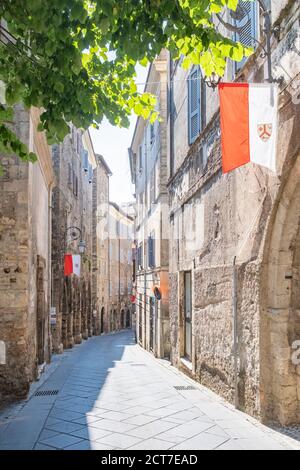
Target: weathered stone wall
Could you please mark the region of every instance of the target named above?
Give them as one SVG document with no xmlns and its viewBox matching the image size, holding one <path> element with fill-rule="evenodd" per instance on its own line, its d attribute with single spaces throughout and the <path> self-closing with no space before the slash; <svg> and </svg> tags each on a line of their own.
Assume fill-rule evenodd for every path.
<svg viewBox="0 0 300 470">
<path fill-rule="evenodd" d="M 52 270 L 53 274 L 52 293 L 52 307 L 56 307 L 56 325 L 52 325 L 53 349 L 57 352 L 61 352 L 63 348 L 73 347 L 74 343 L 79 343 L 97 331 L 96 319 L 93 315 L 92 288 L 92 220 L 93 216 L 92 199 L 92 179 L 89 179 L 89 173 L 85 170 L 83 162 L 83 149 L 87 149 L 89 163 L 95 167 L 96 162 L 92 151 L 89 147 L 89 137 L 84 135 L 72 125 L 70 134 L 66 136 L 62 144 L 53 147 L 52 152 L 56 183 L 52 204 Z M 79 279 L 76 275 L 72 275 L 67 280 L 64 275 L 64 254 L 68 253 L 79 254 L 78 244 L 81 238 L 85 243 L 85 252 L 81 256 L 81 274 Z M 75 227 L 75 239 L 72 235 L 74 231 L 71 227 Z"/>
<path fill-rule="evenodd" d="M 108 224 L 109 230 L 109 294 L 108 317 L 108 331 L 116 331 L 131 326 L 131 318 L 132 310 L 130 298 L 132 291 L 132 263 L 133 223 L 133 219 L 124 212 L 117 204 L 110 202 L 109 207 L 109 220 Z"/>
<path fill-rule="evenodd" d="M 288 76 L 280 92 L 278 153 L 278 176 L 262 167 L 249 164 L 226 175 L 221 174 L 219 121 L 217 95 L 206 88 L 206 127 L 192 146 L 187 146 L 186 92 L 180 82 L 174 85 L 176 118 L 174 122 L 174 174 L 169 173 L 169 188 L 171 215 L 170 258 L 170 285 L 177 283 L 177 296 L 170 300 L 171 357 L 174 364 L 186 371 L 186 362 L 182 360 L 184 339 L 183 316 L 183 289 L 182 276 L 184 271 L 192 271 L 193 335 L 192 359 L 188 373 L 230 401 L 234 402 L 233 314 L 234 308 L 233 275 L 235 262 L 237 275 L 238 400 L 238 407 L 263 419 L 277 419 L 285 423 L 299 421 L 298 386 L 297 367 L 291 363 L 292 343 L 299 333 L 297 327 L 297 307 L 292 307 L 290 297 L 285 300 L 286 292 L 295 292 L 297 275 L 293 275 L 294 288 L 290 283 L 289 272 L 296 272 L 293 231 L 287 228 L 287 241 L 282 249 L 276 241 L 274 223 L 287 178 L 299 178 L 294 161 L 300 149 L 299 130 L 300 111 L 298 101 L 293 99 L 290 80 L 296 80 L 300 71 L 295 64 L 299 61 L 299 6 L 293 2 L 282 2 L 280 16 L 276 3 L 276 18 L 280 18 L 281 34 L 273 43 L 273 65 L 277 72 L 282 59 Z M 260 83 L 264 77 L 264 65 L 258 50 L 242 70 L 241 79 Z M 287 208 L 296 195 L 290 190 L 282 205 Z M 299 219 L 294 215 L 294 229 L 298 227 Z M 178 70 L 173 78 L 181 77 L 183 72 Z M 280 311 L 282 299 L 285 299 L 284 309 Z"/>
<path fill-rule="evenodd" d="M 26 395 L 30 384 L 38 372 L 38 365 L 50 360 L 49 311 L 50 276 L 49 267 L 50 246 L 49 239 L 50 227 L 49 206 L 51 186 L 53 179 L 50 154 L 44 135 L 36 131 L 36 124 L 38 117 L 38 110 L 24 111 L 21 106 L 15 106 L 15 129 L 17 134 L 28 147 L 37 154 L 38 160 L 35 164 L 21 162 L 18 157 L 0 157 L 4 172 L 0 180 L 0 340 L 5 342 L 6 364 L 0 364 L 0 397 L 14 398 Z"/>
</svg>

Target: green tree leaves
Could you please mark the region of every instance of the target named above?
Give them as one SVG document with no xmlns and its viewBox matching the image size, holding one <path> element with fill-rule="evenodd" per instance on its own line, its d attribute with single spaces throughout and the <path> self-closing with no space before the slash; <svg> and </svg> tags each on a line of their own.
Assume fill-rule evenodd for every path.
<svg viewBox="0 0 300 470">
<path fill-rule="evenodd" d="M 104 116 L 114 125 L 127 126 L 132 112 L 152 122 L 158 118 L 154 97 L 148 94 L 140 94 L 135 84 L 135 63 L 147 66 L 163 48 L 169 48 L 174 58 L 184 55 L 183 66 L 188 67 L 193 64 L 200 64 L 205 75 L 210 75 L 214 72 L 223 75 L 227 59 L 239 61 L 245 55 L 249 55 L 251 51 L 223 36 L 215 27 L 213 16 L 224 8 L 236 9 L 238 0 L 125 0 L 121 2 L 114 0 L 0 0 L 0 15 L 7 23 L 9 41 L 0 42 L 0 79 L 6 84 L 6 102 L 9 106 L 21 101 L 26 107 L 35 106 L 43 109 L 39 131 L 45 130 L 49 143 L 60 142 L 69 131 L 68 123 L 73 122 L 75 126 L 86 129 L 91 125 L 97 128 Z M 13 133 L 1 113 L 7 112 L 2 109 L 0 113 L 0 141 L 3 149 L 16 152 L 22 159 L 33 159 L 13 137 Z"/>
</svg>

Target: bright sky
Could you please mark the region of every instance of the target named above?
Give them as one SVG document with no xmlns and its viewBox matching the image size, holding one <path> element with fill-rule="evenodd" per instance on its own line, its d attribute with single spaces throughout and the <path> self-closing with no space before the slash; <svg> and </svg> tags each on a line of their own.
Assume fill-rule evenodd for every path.
<svg viewBox="0 0 300 470">
<path fill-rule="evenodd" d="M 131 182 L 130 170 L 128 156 L 128 149 L 130 146 L 136 122 L 136 115 L 131 116 L 131 124 L 129 129 L 124 129 L 110 125 L 107 120 L 103 120 L 99 130 L 91 128 L 90 131 L 95 151 L 103 156 L 114 175 L 110 178 L 110 200 L 119 204 L 133 200 L 133 195 L 134 189 Z M 144 83 L 147 77 L 148 69 L 138 65 L 136 83 Z M 139 91 L 143 91 L 143 86 L 139 86 Z"/>
</svg>

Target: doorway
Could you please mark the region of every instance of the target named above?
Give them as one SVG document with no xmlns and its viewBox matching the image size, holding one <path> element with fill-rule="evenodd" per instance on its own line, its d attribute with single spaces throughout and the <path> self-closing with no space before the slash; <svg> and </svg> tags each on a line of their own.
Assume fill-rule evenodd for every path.
<svg viewBox="0 0 300 470">
<path fill-rule="evenodd" d="M 189 271 L 184 273 L 184 355 L 190 362 L 192 359 L 192 278 L 191 271 Z"/>
<path fill-rule="evenodd" d="M 154 352 L 154 341 L 155 327 L 154 329 L 155 323 L 155 301 L 153 297 L 150 297 L 150 326 L 150 332 L 149 330 L 150 337 L 150 341 L 149 346 L 151 351 Z"/>
<path fill-rule="evenodd" d="M 122 308 L 121 313 L 121 329 L 124 329 L 125 327 L 125 312 Z"/>
<path fill-rule="evenodd" d="M 38 255 L 37 260 L 37 303 L 36 328 L 37 360 L 38 366 L 44 363 L 46 359 L 45 356 L 45 346 L 46 324 L 46 306 L 45 285 L 44 273 L 45 275 L 46 261 Z"/>
</svg>

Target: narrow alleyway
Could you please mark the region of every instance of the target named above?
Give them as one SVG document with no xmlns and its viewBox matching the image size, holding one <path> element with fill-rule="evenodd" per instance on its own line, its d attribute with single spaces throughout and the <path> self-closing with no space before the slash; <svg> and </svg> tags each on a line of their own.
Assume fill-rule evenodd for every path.
<svg viewBox="0 0 300 470">
<path fill-rule="evenodd" d="M 125 331 L 121 333 L 95 337 L 55 358 L 52 373 L 43 377 L 28 401 L 18 407 L 14 415 L 8 419 L 0 419 L 0 449 L 133 449 L 154 450 L 177 449 L 283 449 L 295 447 L 281 434 L 263 426 L 251 418 L 237 411 L 206 389 L 195 384 L 164 361 L 158 361 L 136 345 L 131 331 Z"/>
</svg>

